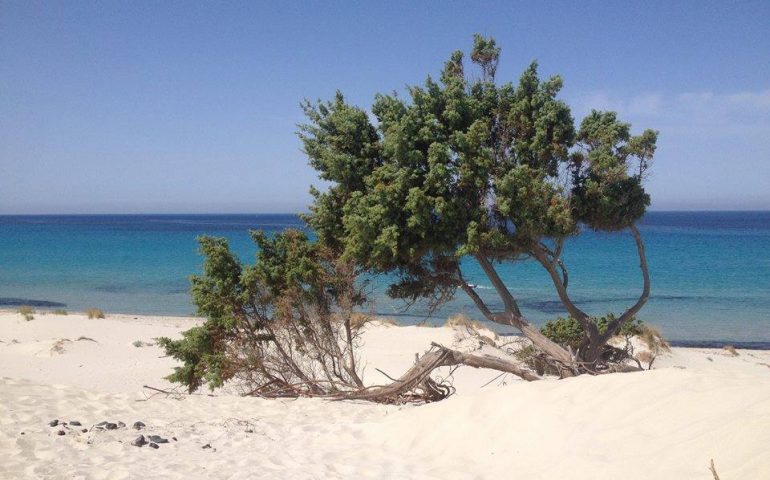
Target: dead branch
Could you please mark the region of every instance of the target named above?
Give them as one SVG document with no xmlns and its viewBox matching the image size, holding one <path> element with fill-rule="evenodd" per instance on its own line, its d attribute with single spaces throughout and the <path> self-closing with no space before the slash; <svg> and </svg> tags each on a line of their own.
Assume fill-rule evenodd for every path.
<svg viewBox="0 0 770 480">
<path fill-rule="evenodd" d="M 527 381 L 539 380 L 541 377 L 509 360 L 495 356 L 483 354 L 470 354 L 451 349 L 433 342 L 431 349 L 417 360 L 415 364 L 393 383 L 386 385 L 350 392 L 334 397 L 336 399 L 347 399 L 366 400 L 387 403 L 400 403 L 411 400 L 433 401 L 445 398 L 451 394 L 451 390 L 444 384 L 438 384 L 429 377 L 436 368 L 462 365 L 477 368 L 487 368 L 515 375 Z"/>
<path fill-rule="evenodd" d="M 713 476 L 714 480 L 720 480 L 720 478 L 717 473 L 714 465 L 714 461 L 715 460 L 711 459 L 710 464 L 709 470 L 710 470 Z"/>
</svg>

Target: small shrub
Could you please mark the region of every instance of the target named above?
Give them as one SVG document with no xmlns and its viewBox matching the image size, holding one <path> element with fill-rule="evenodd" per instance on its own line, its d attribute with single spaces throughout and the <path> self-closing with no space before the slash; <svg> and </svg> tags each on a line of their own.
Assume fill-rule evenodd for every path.
<svg viewBox="0 0 770 480">
<path fill-rule="evenodd" d="M 89 319 L 102 319 L 106 318 L 104 313 L 101 309 L 93 308 L 92 309 L 88 309 L 85 313 L 86 313 Z"/>
<path fill-rule="evenodd" d="M 541 332 L 547 337 L 560 345 L 576 350 L 580 345 L 583 339 L 583 330 L 582 326 L 577 320 L 572 317 L 565 318 L 560 317 L 555 320 L 549 321 L 541 328 Z"/>
<path fill-rule="evenodd" d="M 584 333 L 583 328 L 579 321 L 571 317 L 564 318 L 560 317 L 555 320 L 549 321 L 541 328 L 541 332 L 548 338 L 561 345 L 576 350 L 582 342 Z M 642 334 L 644 326 L 642 321 L 633 317 L 621 327 L 617 334 L 628 337 Z M 617 318 L 611 313 L 605 316 L 595 319 L 594 318 L 600 333 L 606 332 L 609 323 Z"/>
<path fill-rule="evenodd" d="M 670 351 L 670 345 L 663 338 L 660 330 L 655 327 L 646 324 L 639 326 L 639 333 L 637 334 L 640 338 L 648 347 L 653 354 L 656 355 L 661 353 Z"/>
<path fill-rule="evenodd" d="M 52 311 L 52 313 L 55 315 L 66 315 L 69 313 L 65 310 L 61 309 L 57 309 Z"/>
<path fill-rule="evenodd" d="M 35 309 L 30 306 L 23 305 L 19 307 L 18 312 L 20 314 L 24 317 L 26 321 L 29 321 L 34 319 L 34 314 L 36 313 Z"/>
</svg>

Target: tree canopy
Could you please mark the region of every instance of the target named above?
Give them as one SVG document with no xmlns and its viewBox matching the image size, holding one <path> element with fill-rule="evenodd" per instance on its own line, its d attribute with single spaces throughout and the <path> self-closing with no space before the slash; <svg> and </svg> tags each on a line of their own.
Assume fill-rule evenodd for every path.
<svg viewBox="0 0 770 480">
<path fill-rule="evenodd" d="M 468 75 L 462 51 L 452 52 L 437 81 L 429 76 L 421 86 L 409 86 L 407 99 L 396 94 L 376 95 L 370 112 L 349 104 L 339 91 L 331 101 L 302 103 L 309 122 L 301 126 L 300 136 L 310 163 L 330 185 L 326 191 L 312 190 L 315 200 L 307 219 L 322 243 L 370 272 L 395 274 L 398 280 L 389 287 L 390 296 L 412 300 L 425 297 L 435 306 L 452 297 L 459 287 L 468 294 L 489 320 L 518 327 L 542 350 L 563 363 L 576 360 L 575 354 L 555 345 L 532 328 L 522 314 L 514 297 L 494 270 L 494 263 L 534 258 L 547 269 L 566 310 L 583 324 L 586 334 L 577 356 L 583 361 L 594 362 L 607 339 L 642 307 L 650 291 L 642 238 L 635 226 L 651 201 L 642 184 L 656 148 L 657 131 L 647 130 L 638 135 L 613 112 L 592 111 L 577 126 L 568 104 L 557 97 L 563 82 L 559 76 L 541 80 L 536 61 L 527 66 L 517 83 L 498 84 L 495 77 L 501 51 L 494 39 L 475 35 L 470 60 L 481 70 L 481 76 Z M 645 285 L 639 301 L 600 334 L 593 319 L 576 307 L 567 294 L 567 270 L 560 256 L 565 238 L 579 234 L 581 225 L 600 231 L 629 230 L 636 240 Z M 492 312 L 463 277 L 460 260 L 467 256 L 475 258 L 494 285 L 505 306 L 505 312 Z"/>
</svg>

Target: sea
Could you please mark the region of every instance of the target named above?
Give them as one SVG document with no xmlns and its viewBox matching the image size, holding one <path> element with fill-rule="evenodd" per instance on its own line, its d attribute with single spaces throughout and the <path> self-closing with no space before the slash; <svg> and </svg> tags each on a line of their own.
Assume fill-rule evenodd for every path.
<svg viewBox="0 0 770 480">
<path fill-rule="evenodd" d="M 256 249 L 247 232 L 253 228 L 275 233 L 287 228 L 307 229 L 297 214 L 240 214 L 236 215 L 64 215 L 0 216 L 0 308 L 13 309 L 20 305 L 32 305 L 39 309 L 66 309 L 74 312 L 97 307 L 108 313 L 179 315 L 196 314 L 189 292 L 189 276 L 201 273 L 202 258 L 198 255 L 196 238 L 202 235 L 225 237 L 242 263 L 253 263 Z M 652 286 L 650 299 L 637 317 L 660 328 L 666 338 L 680 346 L 720 346 L 727 343 L 746 348 L 770 348 L 770 212 L 696 212 L 649 211 L 639 224 L 647 249 Z M 635 302 L 641 290 L 642 282 L 633 238 L 627 233 L 601 233 L 588 230 L 565 244 L 564 258 L 570 274 L 569 291 L 578 305 L 592 315 L 617 314 Z M 499 266 L 499 271 L 509 289 L 518 298 L 524 314 L 537 324 L 566 314 L 544 270 L 532 261 L 524 261 Z M 385 290 L 391 278 L 378 275 L 369 279 L 372 302 L 370 310 L 405 324 L 441 325 L 453 314 L 461 313 L 482 320 L 473 303 L 461 292 L 441 308 L 431 313 L 423 301 L 410 306 L 387 297 Z M 469 259 L 462 264 L 467 278 L 493 307 L 501 305 L 477 264 Z"/>
</svg>

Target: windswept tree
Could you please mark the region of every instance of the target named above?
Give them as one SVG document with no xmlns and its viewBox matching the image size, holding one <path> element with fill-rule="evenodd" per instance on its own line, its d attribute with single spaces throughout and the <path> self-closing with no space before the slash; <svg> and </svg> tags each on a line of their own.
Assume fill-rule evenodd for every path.
<svg viewBox="0 0 770 480">
<path fill-rule="evenodd" d="M 191 393 L 205 384 L 214 389 L 228 383 L 246 395 L 269 397 L 319 396 L 338 399 L 357 399 L 390 403 L 434 401 L 447 397 L 453 391 L 450 385 L 434 381 L 430 375 L 436 368 L 461 364 L 478 368 L 491 368 L 533 381 L 539 377 L 511 360 L 492 355 L 466 353 L 435 345 L 398 379 L 386 385 L 365 386 L 356 348 L 361 329 L 370 318 L 354 311 L 365 303 L 364 286 L 355 279 L 355 265 L 340 258 L 321 244 L 310 241 L 301 231 L 288 230 L 271 237 L 260 231 L 251 232 L 258 249 L 254 265 L 244 265 L 232 254 L 225 239 L 206 237 L 200 239 L 200 249 L 205 258 L 202 276 L 193 277 L 192 295 L 200 314 L 207 318 L 202 324 L 183 332 L 180 339 L 160 338 L 159 342 L 167 354 L 182 362 L 167 379 L 184 385 Z"/>
<path fill-rule="evenodd" d="M 348 104 L 339 91 L 332 101 L 303 104 L 308 121 L 299 132 L 311 164 L 330 185 L 326 191 L 311 190 L 316 200 L 307 218 L 322 244 L 370 272 L 394 274 L 397 279 L 387 290 L 391 297 L 414 301 L 424 297 L 433 308 L 452 298 L 458 289 L 466 293 L 489 321 L 517 327 L 543 355 L 571 373 L 595 369 L 610 338 L 640 310 L 648 298 L 650 285 L 643 242 L 636 225 L 651 201 L 642 184 L 655 150 L 657 132 L 650 130 L 632 136 L 630 125 L 619 120 L 614 112 L 592 111 L 577 128 L 568 105 L 556 97 L 563 84 L 560 76 L 540 80 L 534 61 L 522 74 L 517 85 L 494 82 L 501 52 L 494 40 L 476 35 L 470 60 L 482 70 L 480 78 L 467 75 L 462 51 L 453 52 L 438 81 L 428 77 L 423 86 L 410 86 L 408 100 L 395 95 L 376 95 L 371 111 L 376 123 L 365 110 Z M 567 268 L 562 257 L 565 240 L 580 233 L 583 227 L 610 232 L 627 230 L 635 240 L 642 276 L 642 290 L 637 301 L 600 331 L 597 321 L 573 303 L 569 293 Z M 551 341 L 525 318 L 514 295 L 497 272 L 499 262 L 517 262 L 533 258 L 548 272 L 564 308 L 583 328 L 583 340 L 575 351 Z M 464 277 L 461 259 L 474 258 L 489 279 L 504 308 L 494 312 Z"/>
</svg>

